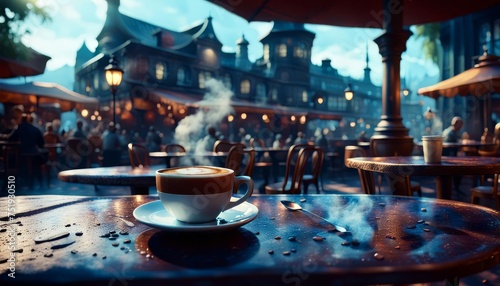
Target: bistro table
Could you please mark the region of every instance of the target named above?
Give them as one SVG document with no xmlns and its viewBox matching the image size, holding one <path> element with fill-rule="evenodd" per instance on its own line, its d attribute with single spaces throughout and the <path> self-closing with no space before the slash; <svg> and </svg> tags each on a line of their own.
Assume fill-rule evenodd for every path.
<svg viewBox="0 0 500 286">
<path fill-rule="evenodd" d="M 356 168 L 362 172 L 366 171 L 384 173 L 396 177 L 425 176 L 436 176 L 436 198 L 447 199 L 452 199 L 452 181 L 453 176 L 473 175 L 484 175 L 500 173 L 500 158 L 496 157 L 464 156 L 466 157 L 449 157 L 443 156 L 440 163 L 425 163 L 423 156 L 401 156 L 397 157 L 360 157 L 347 159 L 346 166 L 352 168 Z"/>
<path fill-rule="evenodd" d="M 166 168 L 163 166 L 153 165 L 153 166 L 141 168 L 133 168 L 130 166 L 117 166 L 109 167 L 87 168 L 67 170 L 59 172 L 58 175 L 59 180 L 66 182 L 96 185 L 121 186 L 130 186 L 132 194 L 149 194 L 149 186 L 156 186 L 155 175 L 156 170 Z"/>
<path fill-rule="evenodd" d="M 171 166 L 171 159 L 176 158 L 181 158 L 185 157 L 187 153 L 185 152 L 170 152 L 156 151 L 154 152 L 149 152 L 149 156 L 152 158 L 160 158 L 165 159 L 165 163 L 167 168 L 170 168 Z"/>
<path fill-rule="evenodd" d="M 402 284 L 447 281 L 457 286 L 460 278 L 487 270 L 500 263 L 500 212 L 491 209 L 466 203 L 425 198 L 394 196 L 357 195 L 253 195 L 248 202 L 259 210 L 257 217 L 235 228 L 200 233 L 192 232 L 161 231 L 143 224 L 134 218 L 132 211 L 143 204 L 158 201 L 158 197 L 145 195 L 97 197 L 59 196 L 24 196 L 15 198 L 16 212 L 4 213 L 0 245 L 0 285 L 95 285 L 326 285 Z M 301 202 L 302 206 L 347 228 L 348 232 L 340 233 L 306 213 L 286 210 L 279 202 L 284 199 Z M 0 205 L 8 206 L 8 197 L 0 198 Z M 52 234 L 60 234 L 60 239 L 49 239 Z M 8 276 L 15 270 L 15 279 Z"/>
</svg>

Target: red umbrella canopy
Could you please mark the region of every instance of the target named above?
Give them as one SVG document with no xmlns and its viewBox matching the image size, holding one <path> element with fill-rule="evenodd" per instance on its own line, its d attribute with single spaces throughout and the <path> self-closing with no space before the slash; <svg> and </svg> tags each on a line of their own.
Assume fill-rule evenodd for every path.
<svg viewBox="0 0 500 286">
<path fill-rule="evenodd" d="M 250 21 L 283 21 L 318 24 L 352 27 L 382 28 L 383 20 L 387 14 L 383 8 L 383 0 L 310 0 L 306 1 L 300 0 L 253 0 L 249 1 L 241 0 L 207 0 L 222 7 Z M 463 0 L 422 0 L 404 1 L 404 8 L 401 9 L 400 0 L 388 0 L 390 9 L 395 13 L 402 12 L 404 16 L 403 25 L 411 25 L 442 21 L 478 11 L 500 4 L 499 0 L 483 0 L 479 1 Z"/>
<path fill-rule="evenodd" d="M 44 55 L 37 52 L 32 49 L 28 49 L 25 58 L 21 59 L 15 59 L 3 57 L 0 56 L 0 78 L 12 78 L 22 76 L 32 76 L 36 75 L 43 74 L 45 70 L 46 64 L 50 57 Z"/>
<path fill-rule="evenodd" d="M 457 95 L 465 96 L 470 95 L 481 96 L 493 93 L 500 93 L 500 58 L 494 55 L 488 55 L 485 51 L 485 54 L 479 58 L 479 63 L 473 67 L 455 76 L 428 87 L 420 88 L 417 93 L 434 98 L 438 98 L 440 96 L 449 97 L 453 97 Z"/>
</svg>

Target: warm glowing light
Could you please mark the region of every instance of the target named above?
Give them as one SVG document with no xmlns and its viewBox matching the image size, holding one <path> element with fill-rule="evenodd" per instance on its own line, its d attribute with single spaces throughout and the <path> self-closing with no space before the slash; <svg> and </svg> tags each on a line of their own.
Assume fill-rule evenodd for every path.
<svg viewBox="0 0 500 286">
<path fill-rule="evenodd" d="M 370 129 L 371 127 L 371 125 L 370 124 L 366 124 L 365 127 L 366 129 Z"/>
<path fill-rule="evenodd" d="M 187 111 L 183 108 L 182 107 L 179 111 L 179 114 L 185 114 L 186 112 Z"/>
<path fill-rule="evenodd" d="M 94 115 L 97 116 L 99 115 L 99 111 L 95 110 L 97 111 L 94 111 Z"/>
<path fill-rule="evenodd" d="M 242 113 L 240 117 L 241 119 L 245 120 L 247 118 L 247 114 L 246 113 Z"/>
<path fill-rule="evenodd" d="M 410 90 L 406 88 L 404 89 L 403 90 L 403 94 L 404 96 L 408 96 L 410 94 Z"/>
<path fill-rule="evenodd" d="M 234 118 L 235 117 L 231 114 L 230 113 L 227 117 L 228 122 L 233 122 Z"/>
<path fill-rule="evenodd" d="M 82 117 L 86 117 L 90 114 L 89 113 L 87 109 L 83 109 L 81 112 Z"/>
<path fill-rule="evenodd" d="M 347 88 L 344 91 L 345 99 L 348 101 L 352 100 L 354 96 L 354 93 L 351 87 L 351 84 L 348 84 Z"/>
<path fill-rule="evenodd" d="M 293 114 L 290 118 L 291 121 L 294 122 L 296 121 L 296 118 Z"/>
<path fill-rule="evenodd" d="M 98 117 L 97 115 L 97 120 L 100 121 L 102 120 L 102 116 L 100 114 Z"/>
<path fill-rule="evenodd" d="M 91 117 L 90 117 L 92 121 L 96 120 L 96 115 L 91 115 Z"/>
<path fill-rule="evenodd" d="M 268 115 L 267 114 L 263 114 L 262 116 L 262 120 L 265 121 L 269 119 Z"/>
<path fill-rule="evenodd" d="M 317 103 L 321 105 L 322 103 L 323 105 L 324 99 L 321 97 L 320 97 L 317 99 Z"/>
<path fill-rule="evenodd" d="M 350 122 L 350 127 L 355 127 L 356 126 L 356 122 Z"/>
<path fill-rule="evenodd" d="M 161 108 L 161 104 L 159 103 L 157 103 L 156 106 L 158 109 Z"/>
<path fill-rule="evenodd" d="M 301 124 L 305 124 L 306 122 L 306 116 L 304 115 L 300 117 L 300 122 Z"/>
</svg>

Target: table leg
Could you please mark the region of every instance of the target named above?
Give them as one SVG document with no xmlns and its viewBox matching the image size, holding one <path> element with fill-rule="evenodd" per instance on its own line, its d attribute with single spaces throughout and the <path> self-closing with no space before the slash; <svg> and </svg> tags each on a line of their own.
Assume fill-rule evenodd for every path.
<svg viewBox="0 0 500 286">
<path fill-rule="evenodd" d="M 132 196 L 133 195 L 148 195 L 149 193 L 149 186 L 130 186 Z"/>
<path fill-rule="evenodd" d="M 451 200 L 452 198 L 452 191 L 453 183 L 452 176 L 436 176 L 436 197 L 439 199 L 446 199 Z"/>
</svg>

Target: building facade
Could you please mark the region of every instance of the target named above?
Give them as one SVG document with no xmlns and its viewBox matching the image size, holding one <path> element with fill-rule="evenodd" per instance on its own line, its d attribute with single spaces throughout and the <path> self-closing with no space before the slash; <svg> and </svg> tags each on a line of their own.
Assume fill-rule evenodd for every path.
<svg viewBox="0 0 500 286">
<path fill-rule="evenodd" d="M 116 109 L 118 121 L 123 127 L 145 130 L 147 126 L 155 126 L 158 130 L 173 129 L 187 116 L 223 103 L 210 104 L 205 96 L 207 89 L 214 89 L 213 78 L 223 86 L 219 92 L 231 91 L 234 95 L 226 101 L 230 108 L 216 127 L 226 136 L 236 133 L 238 129 L 243 128 L 251 132 L 265 132 L 264 136 L 271 136 L 275 133 L 293 133 L 327 127 L 334 131 L 334 136 L 353 138 L 364 129 L 369 135 L 380 119 L 381 111 L 381 88 L 371 82 L 368 56 L 364 79 L 358 80 L 341 76 L 332 66 L 330 59 L 325 59 L 320 66 L 311 63 L 311 51 L 315 34 L 305 29 L 303 24 L 276 22 L 268 35 L 261 39 L 263 46 L 263 57 L 252 63 L 248 57 L 248 42 L 243 36 L 238 40 L 236 53 L 223 52 L 221 43 L 215 35 L 211 16 L 202 23 L 184 31 L 171 31 L 124 15 L 119 12 L 120 0 L 108 0 L 107 19 L 98 38 L 98 47 L 93 54 L 84 45 L 77 53 L 75 73 L 75 91 L 98 98 L 102 104 L 97 112 L 111 119 L 112 96 L 104 76 L 104 68 L 108 63 L 111 55 L 118 59 L 121 67 L 124 71 L 124 78 L 118 89 Z M 354 92 L 354 97 L 350 100 L 345 99 L 344 90 L 349 86 Z M 421 113 L 421 108 L 415 112 Z"/>
</svg>

